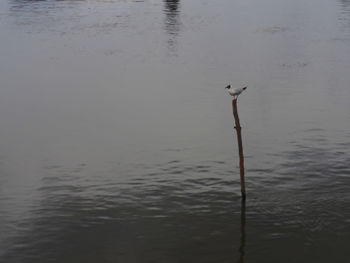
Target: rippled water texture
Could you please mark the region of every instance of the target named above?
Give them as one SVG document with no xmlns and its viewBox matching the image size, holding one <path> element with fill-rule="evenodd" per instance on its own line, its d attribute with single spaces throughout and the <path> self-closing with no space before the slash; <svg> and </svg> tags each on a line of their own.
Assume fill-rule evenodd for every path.
<svg viewBox="0 0 350 263">
<path fill-rule="evenodd" d="M 348 262 L 350 237 L 350 1 L 346 0 L 216 0 L 153 0 L 145 1 L 107 0 L 41 0 L 2 0 L 0 6 L 0 261 L 8 263 L 47 262 L 266 262 Z M 242 128 L 246 170 L 247 202 L 241 205 L 237 147 L 230 99 L 223 88 L 230 82 L 234 87 L 248 84 L 248 89 L 240 96 L 238 105 Z"/>
</svg>

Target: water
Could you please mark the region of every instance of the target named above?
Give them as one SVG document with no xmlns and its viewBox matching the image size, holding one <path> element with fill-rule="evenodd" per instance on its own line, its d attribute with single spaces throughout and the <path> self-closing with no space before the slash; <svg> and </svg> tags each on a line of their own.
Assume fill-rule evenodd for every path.
<svg viewBox="0 0 350 263">
<path fill-rule="evenodd" d="M 164 0 L 134 1 L 112 0 L 61 1 L 3 0 L 0 6 L 0 262 L 296 262 L 345 262 L 349 259 L 350 224 L 350 1 L 340 0 L 269 0 L 265 1 L 247 0 Z M 233 125 L 231 102 L 224 89 L 229 82 L 234 86 L 249 85 L 238 103 L 243 135 L 248 199 L 245 205 L 241 205 L 237 148 Z"/>
</svg>

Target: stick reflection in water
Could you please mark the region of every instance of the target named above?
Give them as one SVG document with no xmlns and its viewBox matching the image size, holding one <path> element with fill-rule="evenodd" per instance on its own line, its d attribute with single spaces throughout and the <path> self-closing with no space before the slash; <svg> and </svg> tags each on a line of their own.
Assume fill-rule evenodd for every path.
<svg viewBox="0 0 350 263">
<path fill-rule="evenodd" d="M 245 214 L 246 208 L 246 203 L 244 199 L 242 199 L 241 202 L 241 214 L 240 227 L 240 231 L 241 235 L 240 238 L 239 257 L 239 263 L 244 263 L 245 247 L 246 231 L 245 227 L 246 223 L 246 218 Z"/>
</svg>

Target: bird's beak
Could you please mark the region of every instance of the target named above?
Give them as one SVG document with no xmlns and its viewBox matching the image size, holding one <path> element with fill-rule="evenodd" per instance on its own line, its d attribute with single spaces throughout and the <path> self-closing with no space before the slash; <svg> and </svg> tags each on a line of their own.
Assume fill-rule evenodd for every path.
<svg viewBox="0 0 350 263">
<path fill-rule="evenodd" d="M 225 89 L 229 89 L 230 87 L 230 85 L 229 85 L 225 87 Z"/>
<path fill-rule="evenodd" d="M 246 87 L 243 87 L 243 90 L 247 89 L 247 85 Z"/>
</svg>

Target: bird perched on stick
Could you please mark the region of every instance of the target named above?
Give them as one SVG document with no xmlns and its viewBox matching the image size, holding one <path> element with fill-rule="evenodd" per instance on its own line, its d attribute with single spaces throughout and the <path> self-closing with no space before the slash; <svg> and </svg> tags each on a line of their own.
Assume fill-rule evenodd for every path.
<svg viewBox="0 0 350 263">
<path fill-rule="evenodd" d="M 237 99 L 240 94 L 246 89 L 247 89 L 247 85 L 246 87 L 238 88 L 232 88 L 231 85 L 229 85 L 224 88 L 227 89 L 229 94 L 235 98 L 233 99 Z"/>
</svg>

